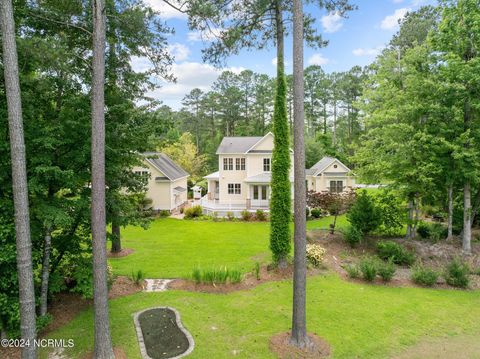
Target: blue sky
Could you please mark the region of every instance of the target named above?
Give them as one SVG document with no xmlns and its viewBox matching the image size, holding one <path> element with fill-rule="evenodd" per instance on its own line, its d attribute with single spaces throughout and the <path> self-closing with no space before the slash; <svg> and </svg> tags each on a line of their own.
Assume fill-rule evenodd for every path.
<svg viewBox="0 0 480 359">
<path fill-rule="evenodd" d="M 321 32 L 325 39 L 329 40 L 329 45 L 325 48 L 318 50 L 305 48 L 305 66 L 312 64 L 321 65 L 326 72 L 345 71 L 356 65 L 364 66 L 372 62 L 377 54 L 398 29 L 397 22 L 408 10 L 415 10 L 419 7 L 426 4 L 435 4 L 436 0 L 352 0 L 358 6 L 358 10 L 349 13 L 348 18 L 344 19 L 335 14 L 329 14 L 314 7 L 308 8 L 317 20 L 316 25 Z M 150 95 L 175 109 L 180 109 L 183 96 L 195 87 L 207 91 L 218 76 L 221 70 L 202 62 L 201 49 L 208 45 L 208 37 L 188 29 L 186 16 L 171 8 L 161 0 L 146 0 L 153 8 L 159 12 L 169 25 L 175 28 L 175 34 L 169 37 L 170 50 L 177 60 L 172 69 L 177 78 L 177 83 L 162 83 L 161 88 L 154 90 Z M 237 72 L 243 69 L 250 69 L 256 72 L 269 74 L 273 76 L 275 72 L 275 49 L 271 48 L 260 51 L 243 51 L 238 55 L 227 58 L 227 68 Z M 291 73 L 291 38 L 286 38 L 285 54 L 287 64 L 286 71 Z M 135 58 L 132 62 L 135 69 L 139 71 L 144 70 L 149 67 L 148 61 L 141 58 Z"/>
</svg>

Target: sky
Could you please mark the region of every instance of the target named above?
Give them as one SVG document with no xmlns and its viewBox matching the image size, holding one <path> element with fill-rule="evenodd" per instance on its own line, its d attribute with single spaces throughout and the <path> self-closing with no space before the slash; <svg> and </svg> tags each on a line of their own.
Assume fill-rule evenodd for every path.
<svg viewBox="0 0 480 359">
<path fill-rule="evenodd" d="M 407 11 L 413 11 L 424 5 L 430 4 L 435 5 L 436 0 L 352 0 L 359 8 L 348 14 L 348 18 L 343 18 L 335 13 L 329 13 L 314 7 L 306 8 L 317 20 L 315 25 L 329 43 L 327 47 L 320 49 L 305 48 L 305 65 L 320 65 L 326 72 L 345 71 L 356 65 L 365 66 L 372 62 L 398 29 L 398 20 L 402 18 Z M 209 45 L 209 37 L 188 29 L 187 16 L 172 8 L 162 0 L 145 0 L 154 10 L 158 11 L 167 24 L 175 29 L 175 33 L 168 37 L 169 49 L 176 59 L 171 70 L 177 79 L 177 83 L 167 83 L 159 80 L 160 87 L 146 94 L 177 110 L 181 107 L 181 102 L 184 96 L 196 87 L 206 92 L 222 71 L 227 69 L 236 72 L 246 69 L 274 76 L 276 63 L 275 48 L 271 47 L 263 50 L 243 50 L 240 54 L 232 56 L 227 59 L 225 68 L 219 69 L 202 61 L 201 50 Z M 285 43 L 286 72 L 291 74 L 292 40 L 289 36 Z M 151 66 L 145 58 L 132 58 L 132 65 L 135 71 L 144 71 Z"/>
</svg>

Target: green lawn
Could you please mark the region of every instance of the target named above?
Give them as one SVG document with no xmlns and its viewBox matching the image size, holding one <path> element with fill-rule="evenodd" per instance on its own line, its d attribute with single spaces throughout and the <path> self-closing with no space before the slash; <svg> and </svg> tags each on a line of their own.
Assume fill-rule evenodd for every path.
<svg viewBox="0 0 480 359">
<path fill-rule="evenodd" d="M 311 277 L 308 281 L 308 330 L 319 334 L 331 344 L 334 358 L 387 358 L 426 338 L 453 337 L 457 335 L 480 335 L 480 296 L 478 292 L 408 288 L 396 288 L 346 282 L 332 274 L 325 277 Z M 274 358 L 267 347 L 270 335 L 289 330 L 291 314 L 292 286 L 290 281 L 267 283 L 251 290 L 225 294 L 212 294 L 171 291 L 160 293 L 142 293 L 117 299 L 110 302 L 112 332 L 114 345 L 122 348 L 130 359 L 141 359 L 131 314 L 146 308 L 156 306 L 172 306 L 179 310 L 186 328 L 192 333 L 196 346 L 190 358 Z M 92 310 L 82 313 L 66 326 L 51 334 L 51 338 L 75 338 L 75 347 L 66 353 L 77 359 L 93 346 L 93 327 Z"/>
<path fill-rule="evenodd" d="M 140 227 L 128 227 L 122 231 L 122 244 L 124 248 L 131 248 L 136 251 L 129 256 L 109 260 L 116 275 L 129 275 L 134 271 L 141 269 L 151 278 L 168 278 L 189 276 L 196 265 L 202 268 L 226 266 L 244 271 L 252 271 L 255 261 L 266 262 L 270 261 L 269 242 L 269 222 L 230 222 L 194 221 L 171 219 L 167 218 L 154 221 L 147 231 Z M 308 228 L 328 228 L 331 218 L 308 221 Z M 344 215 L 337 220 L 338 227 L 342 227 L 347 223 Z"/>
</svg>

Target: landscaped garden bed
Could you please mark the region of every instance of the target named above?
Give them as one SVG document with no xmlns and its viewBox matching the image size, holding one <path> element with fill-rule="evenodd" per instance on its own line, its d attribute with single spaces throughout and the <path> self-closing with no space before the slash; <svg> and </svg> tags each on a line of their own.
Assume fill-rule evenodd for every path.
<svg viewBox="0 0 480 359">
<path fill-rule="evenodd" d="M 134 319 L 141 352 L 144 359 L 156 359 L 179 358 L 187 355 L 193 351 L 194 343 L 192 336 L 182 325 L 179 314 L 175 309 L 166 307 L 159 307 L 145 310 L 135 314 Z"/>
</svg>

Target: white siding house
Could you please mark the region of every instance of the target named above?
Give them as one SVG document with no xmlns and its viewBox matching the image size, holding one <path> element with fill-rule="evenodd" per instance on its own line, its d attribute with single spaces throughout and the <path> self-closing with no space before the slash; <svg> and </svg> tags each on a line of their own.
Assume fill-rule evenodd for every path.
<svg viewBox="0 0 480 359">
<path fill-rule="evenodd" d="M 161 153 L 150 152 L 143 154 L 145 158 L 142 166 L 133 167 L 134 172 L 140 175 L 148 176 L 148 181 L 147 186 L 146 197 L 152 200 L 152 206 L 155 211 L 165 210 L 172 211 L 184 205 L 187 201 L 187 181 L 189 174 L 166 155 Z"/>
<path fill-rule="evenodd" d="M 243 210 L 269 210 L 270 201 L 271 163 L 272 153 L 274 145 L 272 132 L 262 137 L 224 137 L 216 152 L 219 158 L 219 170 L 204 177 L 208 183 L 208 192 L 202 199 L 200 203 L 205 213 L 210 214 L 216 212 L 220 217 L 230 211 L 237 215 Z M 349 168 L 337 159 L 332 157 L 324 157 L 311 168 L 306 170 L 307 190 L 319 192 L 323 191 L 340 192 L 347 191 L 355 186 L 355 179 Z M 292 184 L 292 201 L 293 199 L 293 151 L 291 151 L 291 159 L 290 180 Z"/>
</svg>

